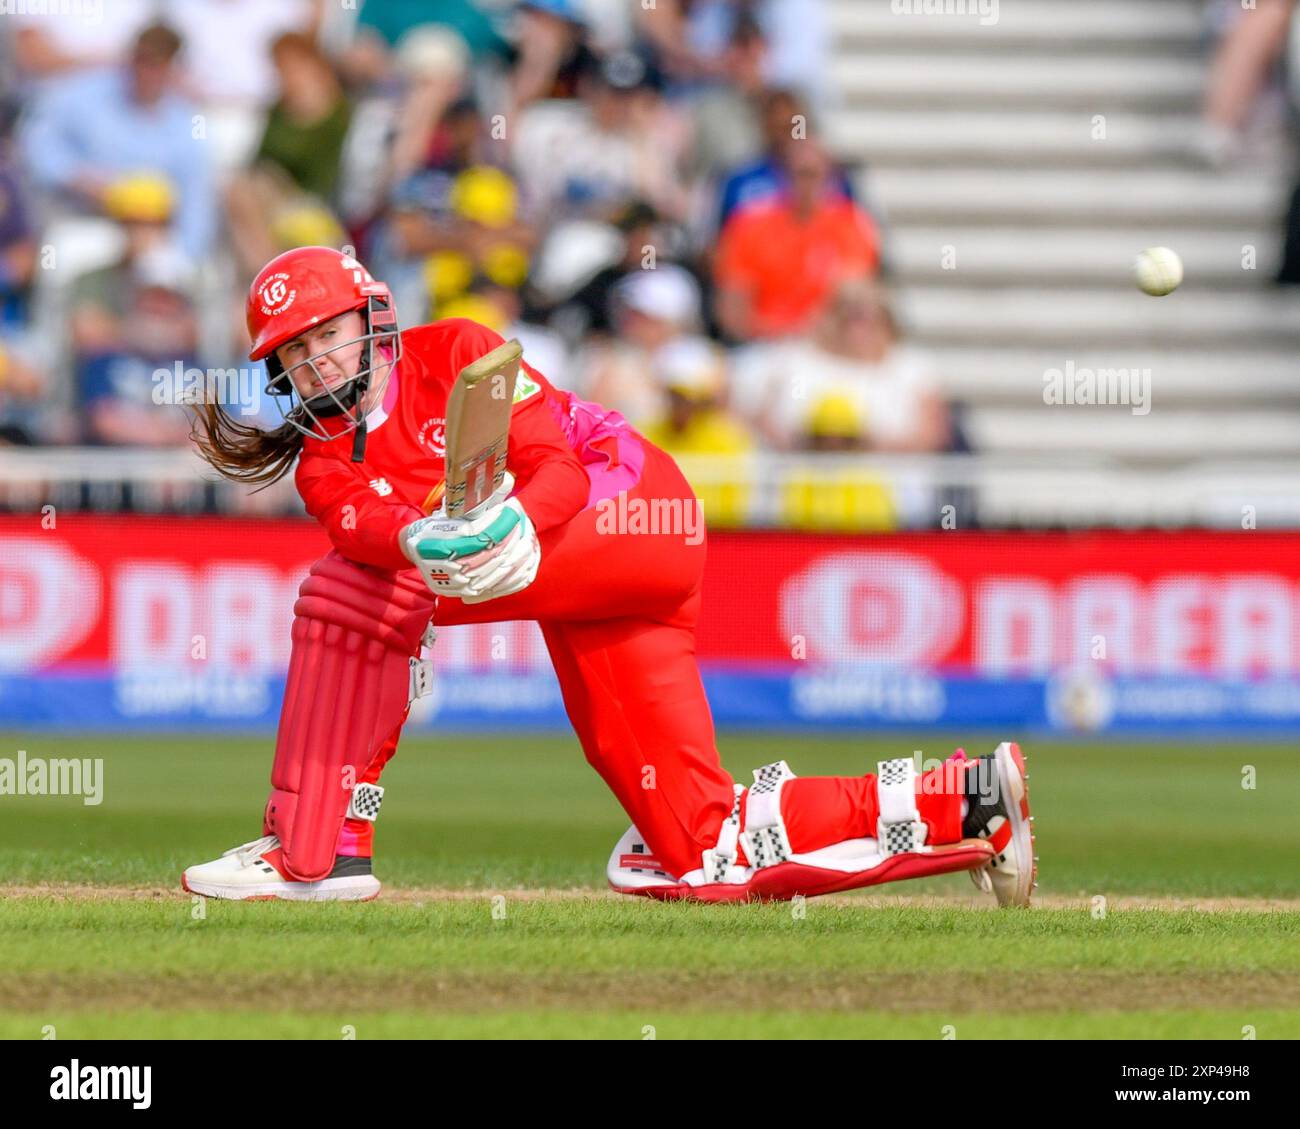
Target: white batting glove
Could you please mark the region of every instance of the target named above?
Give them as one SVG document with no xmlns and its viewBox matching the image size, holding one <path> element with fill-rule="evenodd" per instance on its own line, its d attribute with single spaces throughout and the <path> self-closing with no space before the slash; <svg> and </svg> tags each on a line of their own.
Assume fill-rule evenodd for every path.
<svg viewBox="0 0 1300 1129">
<path fill-rule="evenodd" d="M 473 604 L 510 595 L 525 588 L 534 581 L 540 565 L 540 544 L 533 524 L 518 499 L 509 499 L 502 507 L 503 511 L 515 511 L 520 519 L 503 540 L 491 548 L 462 562 L 469 590 L 462 598 L 465 603 Z"/>
<path fill-rule="evenodd" d="M 437 594 L 474 603 L 507 595 L 526 587 L 534 579 L 540 560 L 540 547 L 533 524 L 517 500 L 505 498 L 514 484 L 510 475 L 494 494 L 488 507 L 474 519 L 449 518 L 440 513 L 415 521 L 402 530 L 398 539 L 404 555 L 418 568 L 430 589 Z"/>
</svg>

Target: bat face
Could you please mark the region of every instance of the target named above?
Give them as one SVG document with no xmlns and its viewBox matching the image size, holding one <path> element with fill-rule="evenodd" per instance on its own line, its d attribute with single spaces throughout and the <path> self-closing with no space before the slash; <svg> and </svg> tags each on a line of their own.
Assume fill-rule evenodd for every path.
<svg viewBox="0 0 1300 1129">
<path fill-rule="evenodd" d="M 446 478 L 445 512 L 452 517 L 472 515 L 501 484 L 505 472 L 509 424 L 522 349 L 518 341 L 510 340 L 461 370 L 449 398 L 447 411 Z"/>
</svg>

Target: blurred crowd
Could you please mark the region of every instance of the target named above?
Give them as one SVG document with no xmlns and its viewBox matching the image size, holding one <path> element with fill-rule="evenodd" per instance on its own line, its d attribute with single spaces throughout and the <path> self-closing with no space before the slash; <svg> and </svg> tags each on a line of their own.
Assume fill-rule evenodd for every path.
<svg viewBox="0 0 1300 1129">
<path fill-rule="evenodd" d="M 856 171 L 839 166 L 821 138 L 828 39 L 821 0 L 365 0 L 347 6 L 315 0 L 99 0 L 100 20 L 78 17 L 76 3 L 0 19 L 0 443 L 169 446 L 187 443 L 188 420 L 160 391 L 159 371 L 246 368 L 241 299 L 255 270 L 278 251 L 310 243 L 349 249 L 393 288 L 402 325 L 466 315 L 522 340 L 529 360 L 555 382 L 616 409 L 675 454 L 742 455 L 753 450 L 942 451 L 959 442 L 924 356 L 902 341 L 880 278 L 882 234 Z M 230 407 L 274 425 L 279 409 L 269 397 Z"/>
<path fill-rule="evenodd" d="M 115 0 L 14 0 L 0 15 L 0 444 L 181 448 L 190 440 L 175 391 L 238 370 L 232 411 L 274 427 L 280 410 L 245 357 L 242 298 L 257 267 L 282 249 L 316 243 L 350 250 L 395 290 L 401 325 L 466 315 L 522 340 L 529 360 L 556 383 L 616 409 L 675 455 L 747 456 L 762 451 L 962 451 L 960 416 L 940 395 L 929 358 L 903 337 L 881 277 L 887 233 L 865 190 L 864 169 L 842 167 L 824 142 L 830 48 L 825 0 Z M 1262 0 L 1245 14 L 1235 0 L 1206 0 L 1209 66 L 1199 150 L 1209 164 L 1230 165 L 1271 103 L 1288 104 L 1282 60 L 1300 55 L 1294 0 Z M 1279 282 L 1300 283 L 1300 184 L 1296 185 Z M 853 524 L 872 523 L 873 485 L 857 481 L 843 498 Z M 743 500 L 719 498 L 714 513 L 743 506 Z"/>
</svg>

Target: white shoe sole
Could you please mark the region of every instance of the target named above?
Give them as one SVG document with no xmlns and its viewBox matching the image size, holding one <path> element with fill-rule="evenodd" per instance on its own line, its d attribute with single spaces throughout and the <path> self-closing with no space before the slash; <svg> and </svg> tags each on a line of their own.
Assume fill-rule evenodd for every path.
<svg viewBox="0 0 1300 1129">
<path fill-rule="evenodd" d="M 995 751 L 995 760 L 998 770 L 1000 786 L 1003 790 L 1011 828 L 1011 837 L 1008 845 L 1016 860 L 1017 880 L 1014 892 L 1005 900 L 999 895 L 1000 905 L 1029 906 L 1035 884 L 1034 839 L 1028 811 L 1028 785 L 1011 752 L 1011 744 L 1003 742 Z"/>
<path fill-rule="evenodd" d="M 250 884 L 229 885 L 208 881 L 191 879 L 188 874 L 183 874 L 181 884 L 183 889 L 194 894 L 225 900 L 283 900 L 313 902 L 334 901 L 367 901 L 377 897 L 382 884 L 372 875 L 362 875 L 325 879 L 314 882 L 291 882 L 281 881 Z"/>
</svg>

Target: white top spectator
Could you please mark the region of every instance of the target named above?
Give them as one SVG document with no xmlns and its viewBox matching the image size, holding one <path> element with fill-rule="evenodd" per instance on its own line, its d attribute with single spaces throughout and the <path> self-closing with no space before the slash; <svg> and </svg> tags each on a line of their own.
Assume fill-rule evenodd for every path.
<svg viewBox="0 0 1300 1129">
<path fill-rule="evenodd" d="M 896 346 L 878 363 L 832 355 L 808 340 L 770 346 L 763 370 L 764 380 L 758 420 L 769 439 L 785 448 L 798 447 L 811 428 L 816 407 L 832 397 L 851 402 L 864 425 L 865 437 L 874 445 L 889 447 L 903 443 L 921 427 L 925 404 L 936 392 L 929 362 L 920 352 L 905 346 Z"/>
<path fill-rule="evenodd" d="M 80 4 L 5 5 L 5 23 L 12 21 L 18 39 L 27 41 L 20 45 L 19 58 L 31 68 L 34 75 L 43 76 L 81 67 L 109 65 L 125 60 L 138 31 L 160 15 L 158 0 L 87 0 Z"/>
<path fill-rule="evenodd" d="M 276 92 L 277 80 L 269 49 L 276 38 L 289 31 L 309 31 L 313 21 L 312 0 L 173 0 L 167 6 L 167 19 L 184 40 L 183 68 L 186 80 L 196 97 L 206 103 L 235 104 L 260 109 L 270 104 Z"/>
</svg>

